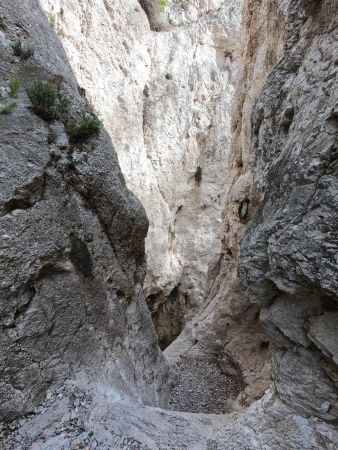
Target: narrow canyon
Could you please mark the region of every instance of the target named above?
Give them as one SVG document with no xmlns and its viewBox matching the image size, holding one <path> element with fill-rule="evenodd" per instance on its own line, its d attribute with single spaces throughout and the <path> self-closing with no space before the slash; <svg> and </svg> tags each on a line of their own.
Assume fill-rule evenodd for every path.
<svg viewBox="0 0 338 450">
<path fill-rule="evenodd" d="M 338 2 L 332 0 L 0 0 L 0 184 L 0 260 L 1 264 L 0 341 L 0 449 L 42 450 L 113 449 L 136 450 L 338 450 Z"/>
</svg>

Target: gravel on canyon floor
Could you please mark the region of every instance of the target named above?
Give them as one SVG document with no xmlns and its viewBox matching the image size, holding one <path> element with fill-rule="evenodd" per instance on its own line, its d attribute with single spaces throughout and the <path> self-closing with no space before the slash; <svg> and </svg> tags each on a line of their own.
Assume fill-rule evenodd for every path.
<svg viewBox="0 0 338 450">
<path fill-rule="evenodd" d="M 189 412 L 219 414 L 223 414 L 228 412 L 227 405 L 228 399 L 234 398 L 238 393 L 238 384 L 234 378 L 226 373 L 222 368 L 218 360 L 201 357 L 187 357 L 182 359 L 177 364 L 177 380 L 176 384 L 173 388 L 169 402 L 169 409 L 173 410 Z"/>
</svg>

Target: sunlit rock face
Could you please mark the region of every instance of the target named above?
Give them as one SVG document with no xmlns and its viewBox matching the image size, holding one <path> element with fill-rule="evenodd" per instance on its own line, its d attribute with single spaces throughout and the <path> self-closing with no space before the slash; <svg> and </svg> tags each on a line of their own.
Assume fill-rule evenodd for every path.
<svg viewBox="0 0 338 450">
<path fill-rule="evenodd" d="M 233 99 L 233 87 L 235 68 L 239 53 L 239 34 L 242 5 L 240 0 L 204 2 L 189 2 L 188 8 L 178 2 L 170 2 L 162 12 L 158 2 L 146 2 L 110 0 L 102 1 L 43 0 L 44 9 L 55 17 L 55 25 L 77 77 L 87 96 L 101 116 L 114 143 L 122 170 L 129 188 L 138 196 L 146 210 L 150 223 L 146 241 L 147 273 L 145 288 L 162 347 L 166 346 L 179 334 L 187 320 L 193 316 L 203 302 L 208 274 L 218 262 L 221 252 L 221 210 L 220 199 L 227 181 L 227 162 L 230 138 L 230 115 Z M 166 24 L 162 31 L 154 31 L 153 23 Z M 178 14 L 183 17 L 178 22 Z"/>
</svg>

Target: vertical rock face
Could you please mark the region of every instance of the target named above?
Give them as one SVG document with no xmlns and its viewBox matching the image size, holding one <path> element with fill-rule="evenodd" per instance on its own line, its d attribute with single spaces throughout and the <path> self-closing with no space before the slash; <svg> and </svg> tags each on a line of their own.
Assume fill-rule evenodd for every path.
<svg viewBox="0 0 338 450">
<path fill-rule="evenodd" d="M 259 6 L 254 2 L 247 2 L 244 20 L 246 32 L 243 44 L 243 66 L 239 79 L 233 117 L 233 132 L 228 183 L 224 199 L 224 253 L 218 274 L 211 274 L 208 306 L 167 350 L 167 356 L 176 358 L 178 354 L 208 353 L 213 346 L 224 344 L 225 355 L 236 363 L 247 386 L 238 399 L 243 403 L 249 402 L 265 390 L 270 377 L 266 357 L 267 347 L 271 346 L 273 378 L 280 396 L 303 412 L 321 415 L 331 420 L 337 417 L 337 369 L 334 362 L 338 348 L 336 315 L 337 287 L 336 271 L 337 233 L 334 225 L 337 221 L 336 187 L 337 175 L 336 157 L 337 149 L 336 103 L 337 81 L 336 65 L 337 45 L 335 33 L 337 17 L 332 2 L 321 2 L 311 9 L 293 2 L 286 2 L 278 6 L 274 2 L 266 1 Z M 246 230 L 242 244 L 239 272 L 246 296 L 239 285 L 237 274 L 242 234 Z M 259 309 L 266 335 L 259 330 L 256 321 Z M 247 298 L 257 305 L 250 308 Z M 325 323 L 327 335 L 323 343 Z"/>
<path fill-rule="evenodd" d="M 22 85 L 17 95 L 15 110 L 9 115 L 0 115 L 1 127 L 0 145 L 1 151 L 1 314 L 0 416 L 7 419 L 32 410 L 48 388 L 69 379 L 86 383 L 95 391 L 105 392 L 108 396 L 158 404 L 165 398 L 166 367 L 159 353 L 155 335 L 143 296 L 142 285 L 145 272 L 144 243 L 148 222 L 141 204 L 126 187 L 110 139 L 105 131 L 81 144 L 70 144 L 64 122 L 89 108 L 87 102 L 81 97 L 61 45 L 36 0 L 1 3 L 0 10 L 1 87 L 5 88 L 13 77 L 21 79 Z M 70 102 L 70 110 L 64 121 L 47 122 L 33 112 L 26 90 L 36 80 L 48 80 L 58 86 Z M 27 60 L 13 55 L 13 44 L 18 41 L 35 43 L 34 55 Z"/>
<path fill-rule="evenodd" d="M 226 370 L 236 374 L 242 384 L 242 391 L 235 406 L 248 404 L 254 400 L 260 398 L 270 383 L 269 339 L 259 324 L 259 307 L 252 305 L 240 286 L 237 274 L 240 252 L 241 238 L 259 203 L 260 195 L 253 181 L 251 170 L 251 111 L 270 73 L 283 55 L 284 45 L 284 36 L 287 18 L 287 6 L 277 6 L 274 2 L 265 1 L 258 5 L 254 2 L 247 2 L 245 6 L 241 39 L 242 53 L 240 66 L 237 73 L 237 88 L 232 113 L 232 125 L 231 148 L 227 164 L 228 175 L 225 190 L 222 196 L 223 222 L 222 256 L 217 267 L 209 273 L 208 279 L 206 307 L 200 311 L 180 336 L 166 351 L 167 356 L 175 361 L 178 355 L 208 355 L 212 352 L 220 356 L 225 363 Z"/>
<path fill-rule="evenodd" d="M 337 382 L 338 328 L 337 316 L 338 306 L 337 250 L 338 238 L 336 225 L 338 221 L 337 184 L 337 143 L 338 127 L 337 114 L 338 98 L 337 65 L 338 59 L 337 30 L 338 20 L 336 6 L 332 1 L 320 1 L 310 8 L 303 2 L 301 9 L 291 2 L 288 6 L 283 58 L 271 73 L 255 105 L 252 115 L 252 140 L 251 151 L 254 182 L 262 194 L 259 209 L 246 231 L 242 241 L 239 274 L 243 286 L 251 301 L 261 306 L 261 321 L 271 340 L 273 378 L 278 396 L 301 413 L 317 416 L 329 421 L 336 421 L 338 416 L 338 386 Z"/>
<path fill-rule="evenodd" d="M 180 333 L 184 324 L 198 309 L 204 298 L 208 274 L 218 262 L 221 252 L 221 211 L 220 198 L 227 180 L 227 164 L 230 136 L 230 114 L 233 96 L 234 67 L 239 51 L 239 34 L 242 2 L 238 0 L 226 2 L 214 1 L 170 2 L 162 12 L 158 1 L 112 0 L 99 1 L 43 0 L 44 9 L 54 15 L 58 32 L 79 81 L 102 118 L 113 140 L 128 187 L 139 197 L 149 217 L 150 225 L 146 243 L 147 265 L 146 292 L 163 348 Z"/>
</svg>

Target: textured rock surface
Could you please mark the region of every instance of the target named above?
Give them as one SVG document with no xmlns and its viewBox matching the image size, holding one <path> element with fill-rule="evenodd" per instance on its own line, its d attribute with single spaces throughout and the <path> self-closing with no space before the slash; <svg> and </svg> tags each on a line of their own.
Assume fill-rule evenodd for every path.
<svg viewBox="0 0 338 450">
<path fill-rule="evenodd" d="M 208 274 L 218 262 L 221 252 L 221 211 L 220 198 L 227 180 L 227 164 L 230 136 L 230 111 L 232 106 L 234 73 L 238 50 L 242 0 L 223 1 L 169 2 L 165 12 L 159 14 L 157 1 L 115 0 L 80 1 L 66 0 L 42 0 L 45 10 L 54 14 L 56 25 L 68 56 L 79 81 L 102 118 L 113 140 L 128 187 L 138 196 L 146 210 L 150 223 L 146 244 L 147 262 L 146 290 L 162 346 L 166 347 L 180 332 L 184 324 L 196 311 L 203 301 Z M 152 27 L 157 29 L 154 23 L 159 19 L 163 32 L 155 32 L 150 29 L 148 18 L 140 4 L 148 13 Z"/>
<path fill-rule="evenodd" d="M 184 357 L 195 354 L 208 353 L 219 345 L 218 354 L 224 353 L 235 365 L 235 372 L 242 375 L 245 389 L 235 403 L 246 404 L 263 392 L 269 379 L 268 361 L 266 357 L 268 347 L 272 347 L 273 361 L 273 376 L 281 397 L 304 412 L 305 403 L 313 404 L 306 412 L 336 419 L 337 371 L 334 360 L 337 349 L 336 295 L 337 291 L 335 258 L 337 253 L 335 186 L 337 178 L 336 155 L 337 130 L 335 124 L 337 42 L 333 32 L 337 18 L 332 2 L 323 3 L 305 20 L 303 9 L 293 2 L 286 2 L 277 7 L 275 3 L 266 1 L 258 8 L 255 2 L 248 2 L 244 19 L 246 29 L 244 61 L 233 117 L 233 135 L 229 166 L 229 183 L 224 200 L 224 255 L 220 263 L 219 273 L 211 276 L 209 304 L 166 351 L 168 357 L 176 360 L 178 355 Z M 257 213 L 257 218 L 252 223 L 242 244 L 241 276 L 249 298 L 258 305 L 265 305 L 260 314 L 267 335 L 261 333 L 256 323 L 257 307 L 251 307 L 238 284 L 237 273 L 241 238 L 248 222 Z M 318 180 L 324 182 L 319 191 L 324 198 L 317 200 Z M 262 191 L 267 193 L 265 203 L 261 206 Z M 299 115 L 296 122 L 295 111 L 300 111 L 306 116 Z M 300 295 L 293 291 L 299 282 Z M 255 105 L 253 120 L 252 131 L 251 112 Z M 322 351 L 322 355 L 313 347 L 313 343 Z M 319 48 L 314 46 L 317 39 L 321 42 Z M 291 66 L 288 72 L 283 64 Z M 331 286 L 331 295 L 326 289 Z M 315 116 L 316 124 L 312 125 Z"/>
<path fill-rule="evenodd" d="M 242 47 L 243 45 L 242 66 L 238 72 L 238 87 L 232 116 L 232 139 L 228 165 L 228 177 L 222 201 L 223 205 L 223 253 L 218 266 L 209 275 L 206 306 L 185 329 L 181 335 L 166 351 L 166 355 L 174 361 L 180 356 L 200 354 L 208 354 L 212 351 L 223 356 L 227 361 L 228 372 L 242 379 L 244 389 L 234 407 L 249 403 L 262 395 L 270 383 L 269 340 L 258 322 L 259 308 L 252 306 L 240 287 L 237 275 L 241 238 L 248 222 L 253 216 L 259 201 L 259 194 L 253 184 L 250 161 L 251 129 L 251 111 L 270 72 L 282 57 L 284 44 L 284 31 L 287 19 L 287 5 L 278 8 L 273 2 L 265 1 L 258 8 L 256 2 L 247 2 L 243 23 Z"/>
<path fill-rule="evenodd" d="M 110 403 L 103 399 L 99 399 L 71 386 L 65 386 L 62 391 L 54 392 L 41 405 L 38 412 L 27 421 L 14 422 L 10 425 L 11 430 L 5 429 L 6 437 L 3 441 L 6 449 L 20 449 L 48 450 L 65 448 L 70 449 L 87 448 L 149 450 L 167 449 L 174 450 L 186 449 L 191 450 L 262 450 L 307 449 L 311 450 L 326 449 L 335 450 L 338 437 L 337 429 L 332 425 L 310 418 L 297 415 L 283 403 L 275 399 L 269 394 L 242 413 L 235 413 L 227 415 L 193 414 L 162 410 L 157 408 L 139 408 L 122 403 Z"/>
<path fill-rule="evenodd" d="M 338 421 L 338 368 L 335 359 L 338 349 L 338 324 L 337 320 L 338 300 L 338 280 L 337 261 L 338 239 L 337 225 L 338 221 L 337 184 L 338 175 L 337 152 L 338 121 L 337 117 L 338 95 L 337 67 L 338 59 L 337 30 L 338 20 L 335 2 L 321 1 L 316 10 L 304 9 L 309 18 L 302 27 L 302 12 L 290 3 L 288 28 L 293 33 L 286 37 L 284 57 L 272 72 L 253 110 L 252 121 L 253 136 L 251 150 L 254 181 L 262 193 L 260 208 L 247 229 L 242 241 L 239 274 L 246 292 L 251 301 L 262 306 L 261 319 L 271 341 L 273 377 L 278 395 L 303 414 L 315 415 L 329 421 Z"/>
<path fill-rule="evenodd" d="M 10 116 L 1 115 L 1 253 L 1 375 L 0 379 L 1 417 L 9 418 L 31 410 L 50 386 L 68 378 L 77 378 L 109 396 L 130 398 L 158 405 L 161 398 L 165 399 L 166 366 L 158 350 L 156 337 L 143 296 L 142 284 L 145 273 L 144 242 L 148 225 L 145 213 L 140 203 L 126 187 L 109 137 L 103 129 L 98 137 L 81 146 L 69 146 L 63 122 L 49 124 L 31 111 L 26 89 L 33 81 L 41 79 L 62 80 L 62 88 L 71 102 L 70 115 L 74 116 L 89 106 L 80 95 L 61 45 L 36 1 L 7 2 L 0 5 L 1 23 L 0 43 L 1 59 L 1 82 L 4 88 L 14 75 L 23 80 L 16 108 Z M 12 44 L 19 38 L 28 38 L 36 43 L 34 56 L 25 62 L 13 56 Z"/>
<path fill-rule="evenodd" d="M 337 174 L 337 118 L 337 10 L 333 1 L 325 0 L 319 2 L 287 0 L 282 2 L 248 0 L 244 20 L 243 65 L 234 114 L 229 183 L 224 200 L 224 223 L 223 256 L 217 268 L 210 274 L 206 307 L 165 352 L 174 360 L 182 354 L 183 367 L 188 366 L 189 358 L 215 354 L 231 373 L 242 374 L 246 389 L 240 400 L 248 403 L 264 390 L 269 373 L 267 346 L 272 354 L 272 385 L 264 397 L 246 409 L 226 415 L 194 414 L 141 406 L 148 401 L 157 404 L 159 381 L 166 377 L 166 370 L 158 354 L 149 317 L 144 313 L 144 302 L 134 292 L 143 279 L 143 238 L 146 228 L 143 213 L 135 199 L 125 188 L 107 137 L 103 132 L 94 144 L 65 156 L 60 148 L 55 148 L 56 160 L 44 157 L 49 129 L 27 109 L 27 100 L 22 92 L 17 110 L 6 121 L 3 143 L 9 171 L 16 150 L 23 156 L 32 141 L 35 152 L 6 177 L 2 223 L 10 222 L 3 237 L 8 239 L 21 227 L 9 247 L 4 247 L 7 264 L 5 274 L 9 281 L 15 272 L 13 296 L 7 296 L 3 337 L 10 336 L 17 346 L 14 350 L 6 344 L 4 356 L 11 358 L 19 349 L 39 367 L 26 385 L 27 373 L 12 359 L 3 375 L 25 394 L 25 410 L 32 410 L 32 414 L 4 425 L 1 431 L 3 447 L 10 449 L 100 448 L 237 450 L 336 449 L 338 440 L 337 418 L 337 286 L 335 278 L 336 212 L 334 205 Z M 4 80 L 9 79 L 18 63 L 11 55 L 10 44 L 18 34 L 28 35 L 31 22 L 39 40 L 37 55 L 22 70 L 25 83 L 44 70 L 46 76 L 63 74 L 74 112 L 84 107 L 84 101 L 75 94 L 75 85 L 59 46 L 46 27 L 46 23 L 31 0 L 0 7 Z M 55 369 L 53 382 L 45 396 L 35 393 L 43 378 L 51 367 Z M 25 139 L 8 135 L 17 123 L 17 113 L 27 118 Z M 29 174 L 37 166 L 43 168 L 43 183 Z M 119 198 L 123 195 L 123 211 L 109 203 Z M 140 226 L 127 226 L 125 220 L 130 214 Z M 38 408 L 32 408 L 30 389 L 35 401 L 44 397 Z M 47 352 L 44 345 L 35 352 L 41 338 L 49 350 L 47 357 L 39 361 Z M 117 285 L 120 304 L 109 292 Z M 78 255 L 91 255 L 91 263 L 85 264 Z M 259 311 L 266 334 L 258 327 L 257 316 Z M 62 163 L 68 156 L 77 171 Z M 236 275 L 239 258 L 239 276 L 244 294 Z M 124 297 L 128 297 L 128 307 L 123 309 Z M 66 367 L 59 363 L 60 351 Z M 92 195 L 95 200 L 95 210 L 90 202 Z M 73 329 L 83 319 L 83 327 Z M 71 343 L 63 351 L 63 342 Z M 116 212 L 113 223 L 108 220 Z M 32 280 L 35 291 L 30 290 Z"/>
</svg>

